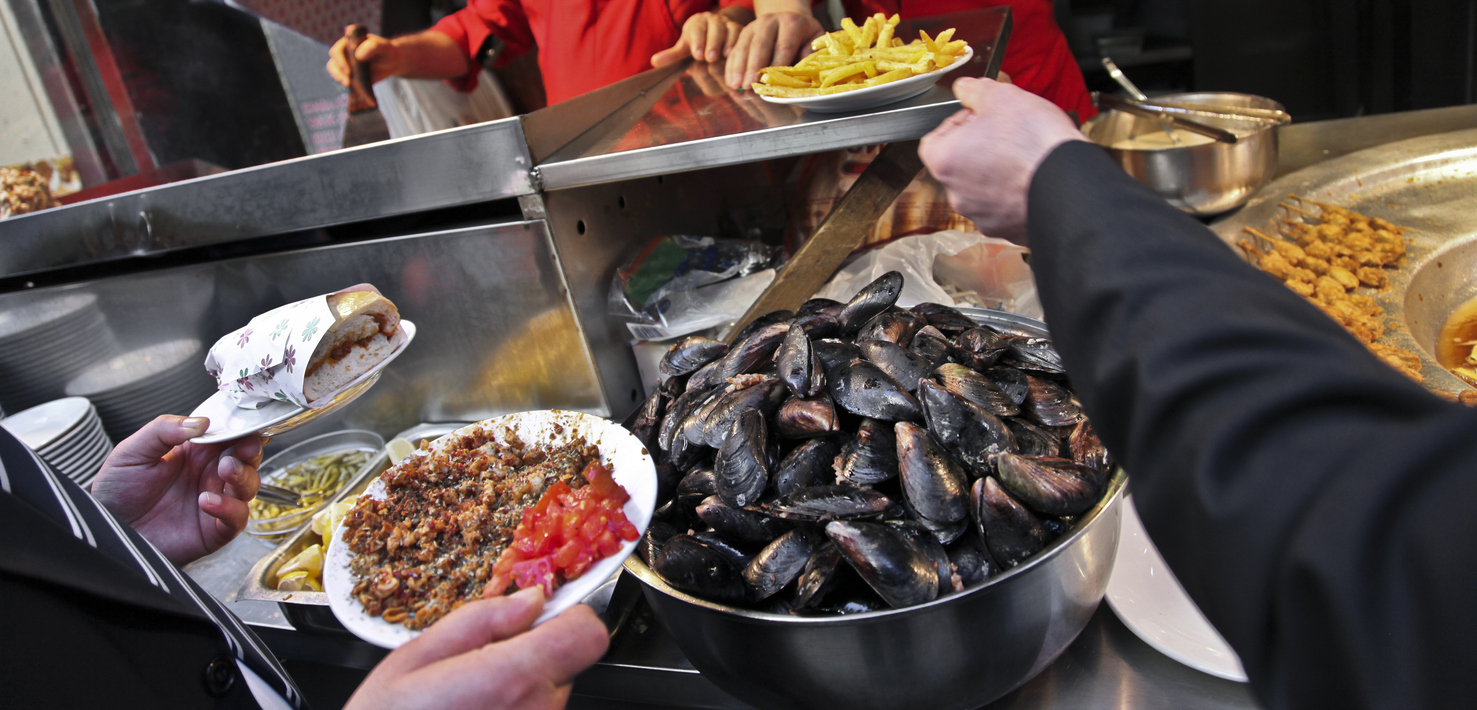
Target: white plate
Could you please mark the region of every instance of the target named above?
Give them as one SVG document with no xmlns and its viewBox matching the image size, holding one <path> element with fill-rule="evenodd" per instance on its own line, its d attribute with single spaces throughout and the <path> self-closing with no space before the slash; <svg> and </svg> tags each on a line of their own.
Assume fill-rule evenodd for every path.
<svg viewBox="0 0 1477 710">
<path fill-rule="evenodd" d="M 972 47 L 967 47 L 964 55 L 949 66 L 927 73 L 875 86 L 827 95 L 789 98 L 772 97 L 760 95 L 763 100 L 773 103 L 798 106 L 814 112 L 825 113 L 856 111 L 898 102 L 924 93 L 946 74 L 964 65 L 971 60 L 974 54 Z"/>
<path fill-rule="evenodd" d="M 515 431 L 520 439 L 529 443 L 537 441 L 566 442 L 578 435 L 595 444 L 611 469 L 614 479 L 631 495 L 623 510 L 629 520 L 643 535 L 654 511 L 657 485 L 654 461 L 637 438 L 619 425 L 596 416 L 577 412 L 557 410 L 539 410 L 508 415 L 473 424 L 446 435 L 431 444 L 434 451 L 451 437 L 485 427 L 496 436 L 506 427 Z M 351 594 L 355 581 L 349 566 L 352 555 L 342 537 L 344 529 L 341 525 L 330 544 L 324 563 L 323 578 L 331 609 L 342 625 L 361 639 L 385 648 L 397 648 L 421 633 L 370 615 Z M 541 624 L 578 603 L 614 574 L 635 548 L 638 541 L 625 541 L 618 552 L 595 563 L 582 575 L 555 590 L 535 624 Z M 364 495 L 382 500 L 386 490 L 383 481 L 376 478 Z M 423 456 L 428 454 L 418 451 L 414 455 Z"/>
<path fill-rule="evenodd" d="M 85 397 L 68 397 L 38 405 L 0 420 L 0 424 L 33 450 L 40 450 L 53 443 L 74 427 L 86 421 L 92 406 Z"/>
<path fill-rule="evenodd" d="M 410 321 L 402 319 L 400 331 L 404 338 L 388 356 L 361 375 L 337 390 L 316 400 L 309 408 L 278 401 L 268 402 L 258 409 L 239 408 L 231 404 L 224 391 L 218 390 L 190 413 L 192 417 L 209 417 L 210 425 L 205 435 L 191 439 L 195 443 L 206 444 L 232 440 L 253 433 L 275 436 L 336 410 L 358 398 L 376 382 L 385 367 L 403 352 L 416 335 L 416 325 Z"/>
<path fill-rule="evenodd" d="M 1208 674 L 1238 682 L 1247 682 L 1247 677 L 1236 654 L 1193 603 L 1165 563 L 1145 531 L 1129 496 L 1125 497 L 1117 555 L 1107 590 L 1107 601 L 1120 619 L 1138 636 L 1152 647 L 1177 661 Z"/>
</svg>

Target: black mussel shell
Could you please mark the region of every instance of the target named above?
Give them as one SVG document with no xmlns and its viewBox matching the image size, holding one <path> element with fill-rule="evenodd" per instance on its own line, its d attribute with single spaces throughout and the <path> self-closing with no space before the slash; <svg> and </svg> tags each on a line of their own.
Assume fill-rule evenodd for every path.
<svg viewBox="0 0 1477 710">
<path fill-rule="evenodd" d="M 709 529 L 700 531 L 692 534 L 693 537 L 706 544 L 723 555 L 740 574 L 753 558 L 752 548 L 748 548 L 726 537 L 718 531 Z"/>
<path fill-rule="evenodd" d="M 792 324 L 782 344 L 775 355 L 775 362 L 780 380 L 786 385 L 795 397 L 807 397 L 813 394 L 810 390 L 815 360 L 812 352 L 811 343 L 803 328 Z"/>
<path fill-rule="evenodd" d="M 978 406 L 958 398 L 933 381 L 926 380 L 920 383 L 919 398 L 923 406 L 929 431 L 972 477 L 990 475 L 993 471 L 989 455 L 1016 450 L 1016 440 L 1006 423 Z"/>
<path fill-rule="evenodd" d="M 690 393 L 709 390 L 723 383 L 724 379 L 723 370 L 725 357 L 706 364 L 687 378 L 685 391 Z"/>
<path fill-rule="evenodd" d="M 1053 433 L 1020 418 L 1012 417 L 1004 420 L 1007 426 L 1015 438 L 1017 446 L 1017 453 L 1028 456 L 1056 457 L 1060 455 L 1061 442 Z"/>
<path fill-rule="evenodd" d="M 658 364 L 658 371 L 663 375 L 669 377 L 683 375 L 693 372 L 725 355 L 730 348 L 726 343 L 701 336 L 689 336 L 671 347 Z"/>
<path fill-rule="evenodd" d="M 820 339 L 812 342 L 813 351 L 820 361 L 823 368 L 827 373 L 838 365 L 853 361 L 862 357 L 860 350 L 854 342 L 834 339 Z"/>
<path fill-rule="evenodd" d="M 673 438 L 674 446 L 677 438 L 685 438 L 689 443 L 706 445 L 704 428 L 714 407 L 725 397 L 739 389 L 737 385 L 725 384 L 708 391 L 691 402 L 677 427 L 677 431 Z"/>
<path fill-rule="evenodd" d="M 776 493 L 780 496 L 786 496 L 808 487 L 826 484 L 834 480 L 834 460 L 841 450 L 840 440 L 835 437 L 821 437 L 810 439 L 798 446 L 782 459 L 774 470 L 772 479 Z"/>
<path fill-rule="evenodd" d="M 665 415 L 658 429 L 657 443 L 661 450 L 670 451 L 673 439 L 694 402 L 701 399 L 709 394 L 710 390 L 688 390 L 681 394 L 667 407 Z"/>
<path fill-rule="evenodd" d="M 1084 419 L 1075 426 L 1068 441 L 1073 460 L 1079 464 L 1091 467 L 1105 473 L 1111 470 L 1113 466 L 1113 459 L 1093 430 L 1088 420 Z"/>
<path fill-rule="evenodd" d="M 744 339 L 734 339 L 734 344 L 725 356 L 712 365 L 708 366 L 694 374 L 693 378 L 704 376 L 707 367 L 716 366 L 718 371 L 707 376 L 709 380 L 715 378 L 711 384 L 720 384 L 730 378 L 743 374 L 755 372 L 772 362 L 774 354 L 783 341 L 789 330 L 789 325 L 785 322 L 767 324 L 752 331 Z"/>
<path fill-rule="evenodd" d="M 797 315 L 791 323 L 801 328 L 809 338 L 816 339 L 832 337 L 840 333 L 840 324 L 836 317 L 829 313 L 814 313 Z"/>
<path fill-rule="evenodd" d="M 899 531 L 885 524 L 837 520 L 826 524 L 826 533 L 861 577 L 894 608 L 902 608 L 931 601 L 938 596 L 938 573 L 934 561 Z"/>
<path fill-rule="evenodd" d="M 1045 426 L 1055 427 L 1072 426 L 1083 420 L 1085 416 L 1080 405 L 1069 391 L 1062 387 L 1042 379 L 1028 376 L 1029 391 L 1023 409 L 1033 420 Z"/>
<path fill-rule="evenodd" d="M 790 523 L 750 508 L 736 508 L 728 505 L 715 495 L 703 500 L 696 508 L 696 515 L 712 529 L 727 538 L 737 542 L 758 545 L 766 544 L 794 526 Z"/>
<path fill-rule="evenodd" d="M 821 436 L 837 431 L 839 427 L 837 415 L 834 405 L 828 394 L 821 392 L 813 397 L 804 399 L 792 397 L 784 402 L 776 412 L 774 420 L 777 435 L 787 438 L 803 438 Z"/>
<path fill-rule="evenodd" d="M 1065 374 L 1065 370 L 1060 356 L 1049 339 L 1030 337 L 1015 337 L 1007 336 L 1008 344 L 1006 355 L 1018 368 L 1049 374 Z"/>
<path fill-rule="evenodd" d="M 653 513 L 652 520 L 656 521 L 670 523 L 676 525 L 686 525 L 687 521 L 678 498 L 674 497 L 659 505 Z"/>
<path fill-rule="evenodd" d="M 994 562 L 986 552 L 979 547 L 973 539 L 966 538 L 948 546 L 946 550 L 952 566 L 955 578 L 962 588 L 967 589 L 982 583 L 999 572 Z"/>
<path fill-rule="evenodd" d="M 947 390 L 964 401 L 970 402 L 998 417 L 1014 416 L 1020 414 L 1020 409 L 1005 392 L 992 381 L 977 371 L 956 363 L 947 363 L 935 369 L 930 376 Z"/>
<path fill-rule="evenodd" d="M 742 329 L 728 337 L 728 341 L 732 343 L 739 343 L 750 337 L 759 330 L 776 324 L 787 323 L 795 317 L 796 313 L 786 310 L 777 310 L 765 314 L 757 318 Z"/>
<path fill-rule="evenodd" d="M 709 458 L 712 450 L 704 445 L 690 443 L 686 438 L 679 435 L 674 437 L 672 449 L 669 453 L 669 462 L 680 471 L 685 472 L 689 471 L 697 464 Z"/>
<path fill-rule="evenodd" d="M 657 481 L 657 501 L 666 501 L 676 496 L 676 488 L 685 475 L 682 471 L 678 470 L 670 461 L 655 466 Z"/>
<path fill-rule="evenodd" d="M 884 494 L 872 489 L 848 485 L 823 485 L 810 487 L 765 503 L 761 507 L 770 514 L 792 520 L 813 522 L 831 520 L 877 518 L 896 513 L 895 504 Z"/>
<path fill-rule="evenodd" d="M 935 442 L 925 429 L 909 422 L 900 422 L 895 425 L 901 483 L 905 500 L 918 516 L 937 523 L 955 523 L 967 518 L 968 512 L 969 480 L 962 469 L 939 443 Z"/>
<path fill-rule="evenodd" d="M 976 370 L 982 370 L 995 364 L 1008 347 L 1009 343 L 1005 338 L 986 328 L 974 327 L 959 333 L 955 338 L 951 354 L 957 362 Z"/>
<path fill-rule="evenodd" d="M 815 550 L 807 561 L 797 581 L 796 594 L 793 601 L 793 607 L 798 612 L 804 612 L 816 608 L 831 590 L 835 588 L 837 580 L 837 572 L 841 564 L 842 558 L 840 551 L 828 539 Z"/>
<path fill-rule="evenodd" d="M 801 305 L 799 309 L 795 312 L 797 317 L 820 312 L 828 308 L 839 307 L 844 307 L 845 304 L 835 300 L 826 298 L 812 298 Z"/>
<path fill-rule="evenodd" d="M 952 345 L 942 332 L 932 326 L 927 326 L 915 334 L 909 349 L 915 354 L 929 362 L 933 369 L 948 361 Z"/>
<path fill-rule="evenodd" d="M 843 308 L 838 318 L 842 327 L 841 334 L 852 335 L 864 324 L 873 317 L 885 311 L 895 303 L 901 292 L 904 279 L 900 272 L 890 271 L 859 290 Z"/>
<path fill-rule="evenodd" d="M 702 411 L 704 419 L 701 430 L 704 443 L 713 448 L 720 448 L 731 430 L 733 423 L 742 412 L 757 411 L 763 419 L 768 418 L 786 398 L 786 386 L 777 379 L 768 379 L 752 386 L 734 390 L 717 401 L 712 407 Z"/>
<path fill-rule="evenodd" d="M 921 420 L 921 413 L 917 401 L 907 390 L 876 366 L 864 360 L 858 360 L 839 365 L 827 373 L 829 390 L 833 400 L 840 408 L 859 416 L 890 421 Z"/>
<path fill-rule="evenodd" d="M 906 311 L 899 312 L 886 312 L 879 314 L 868 321 L 856 332 L 854 339 L 858 342 L 874 339 L 893 343 L 904 348 L 909 347 L 916 332 L 928 324 L 920 317 Z"/>
<path fill-rule="evenodd" d="M 1093 469 L 1059 458 L 1034 458 L 1005 453 L 997 455 L 995 461 L 1000 485 L 1015 498 L 1032 510 L 1052 516 L 1076 515 L 1089 509 L 1100 499 L 1099 474 Z"/>
<path fill-rule="evenodd" d="M 975 480 L 971 493 L 971 512 L 985 544 L 994 560 L 1005 568 L 1013 567 L 1021 561 L 1044 548 L 1050 537 L 1048 531 L 1033 514 L 1001 488 L 992 476 Z"/>
<path fill-rule="evenodd" d="M 668 523 L 659 521 L 653 521 L 649 525 L 637 544 L 637 552 L 641 559 L 649 566 L 653 565 L 658 553 L 668 540 L 682 533 L 680 529 Z"/>
<path fill-rule="evenodd" d="M 769 483 L 767 440 L 764 418 L 760 412 L 751 409 L 741 412 L 734 421 L 730 434 L 724 441 L 715 460 L 714 473 L 718 496 L 731 506 L 743 507 L 758 500 Z"/>
<path fill-rule="evenodd" d="M 894 343 L 883 340 L 858 340 L 857 344 L 863 358 L 875 365 L 909 392 L 916 391 L 919 380 L 927 376 L 935 368 L 930 361 Z"/>
<path fill-rule="evenodd" d="M 1024 404 L 1029 392 L 1029 385 L 1028 376 L 1023 372 L 1015 368 L 998 366 L 985 369 L 982 373 L 1010 397 L 1017 406 Z"/>
<path fill-rule="evenodd" d="M 909 311 L 924 317 L 930 325 L 943 332 L 957 332 L 977 327 L 976 322 L 953 307 L 931 302 L 925 302 L 914 305 Z"/>
<path fill-rule="evenodd" d="M 793 529 L 776 538 L 755 555 L 742 573 L 748 589 L 750 602 L 761 601 L 773 595 L 800 576 L 812 555 L 828 538 L 816 529 L 803 527 Z"/>
<path fill-rule="evenodd" d="M 956 589 L 953 584 L 953 575 L 950 560 L 944 547 L 926 527 L 917 521 L 907 520 L 892 520 L 885 523 L 902 533 L 906 538 L 920 549 L 934 562 L 939 581 L 939 588 L 938 592 L 940 596 L 956 591 L 962 591 L 962 587 Z"/>
<path fill-rule="evenodd" d="M 742 602 L 745 596 L 745 588 L 742 576 L 724 554 L 692 536 L 680 535 L 667 541 L 658 555 L 652 568 L 666 582 L 677 589 L 714 602 L 732 604 Z"/>
<path fill-rule="evenodd" d="M 895 432 L 889 423 L 873 419 L 864 419 L 859 426 L 856 436 L 847 440 L 843 446 L 836 467 L 837 481 L 860 485 L 872 485 L 894 478 L 898 475 L 898 459 Z"/>
<path fill-rule="evenodd" d="M 687 473 L 679 482 L 676 489 L 676 497 L 682 504 L 685 511 L 692 512 L 702 500 L 717 493 L 716 479 L 712 468 L 705 466 L 696 466 Z"/>
<path fill-rule="evenodd" d="M 968 532 L 971 522 L 967 515 L 964 519 L 951 523 L 944 523 L 932 521 L 919 517 L 916 521 L 923 527 L 927 529 L 940 544 L 947 545 L 952 543 Z"/>
</svg>

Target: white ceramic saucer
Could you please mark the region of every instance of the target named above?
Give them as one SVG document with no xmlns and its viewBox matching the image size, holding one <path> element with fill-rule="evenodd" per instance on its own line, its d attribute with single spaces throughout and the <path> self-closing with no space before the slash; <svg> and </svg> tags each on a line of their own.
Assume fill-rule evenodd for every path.
<svg viewBox="0 0 1477 710">
<path fill-rule="evenodd" d="M 1109 605 L 1129 629 L 1152 647 L 1179 662 L 1211 675 L 1238 682 L 1246 682 L 1247 678 L 1238 657 L 1191 600 L 1165 563 L 1145 531 L 1129 496 L 1125 498 L 1117 555 L 1106 594 Z"/>
<path fill-rule="evenodd" d="M 318 399 L 309 408 L 278 401 L 269 402 L 257 409 L 234 407 L 224 391 L 218 390 L 190 413 L 192 417 L 208 417 L 211 423 L 206 433 L 190 440 L 195 443 L 207 444 L 232 440 L 250 434 L 259 433 L 265 436 L 275 436 L 336 410 L 355 400 L 375 383 L 386 366 L 403 352 L 416 335 L 416 325 L 410 321 L 403 319 L 400 323 L 404 337 L 397 347 L 383 360 L 367 371 L 334 392 Z"/>
</svg>

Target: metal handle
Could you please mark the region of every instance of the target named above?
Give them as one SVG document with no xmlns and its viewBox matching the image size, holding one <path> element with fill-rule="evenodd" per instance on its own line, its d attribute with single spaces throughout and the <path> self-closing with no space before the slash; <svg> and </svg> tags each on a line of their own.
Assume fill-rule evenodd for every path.
<svg viewBox="0 0 1477 710">
<path fill-rule="evenodd" d="M 1107 70 L 1110 76 L 1121 86 L 1135 99 L 1139 101 L 1145 101 L 1149 98 L 1131 82 L 1110 57 L 1102 57 L 1102 64 Z"/>
<path fill-rule="evenodd" d="M 1163 124 L 1167 124 L 1209 137 L 1221 142 L 1233 144 L 1239 142 L 1239 136 L 1223 129 L 1207 125 L 1147 107 L 1141 104 L 1122 100 L 1112 96 L 1095 92 L 1093 96 L 1095 103 L 1100 107 L 1108 108 L 1148 118 L 1157 119 Z"/>
<path fill-rule="evenodd" d="M 345 53 L 351 79 L 349 105 L 350 113 L 378 108 L 372 87 L 372 72 L 369 64 L 360 62 L 356 56 L 357 49 L 368 36 L 368 29 L 361 25 L 351 24 L 345 29 Z"/>
</svg>

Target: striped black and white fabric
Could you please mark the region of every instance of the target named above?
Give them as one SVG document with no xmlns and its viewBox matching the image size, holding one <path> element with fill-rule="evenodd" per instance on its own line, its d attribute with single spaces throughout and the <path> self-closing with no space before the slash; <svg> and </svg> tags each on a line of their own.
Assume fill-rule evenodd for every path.
<svg viewBox="0 0 1477 710">
<path fill-rule="evenodd" d="M 262 708 L 269 710 L 307 707 L 298 689 L 256 635 L 145 540 L 69 479 L 58 475 L 8 432 L 0 428 L 0 697 L 6 707 Z"/>
</svg>

